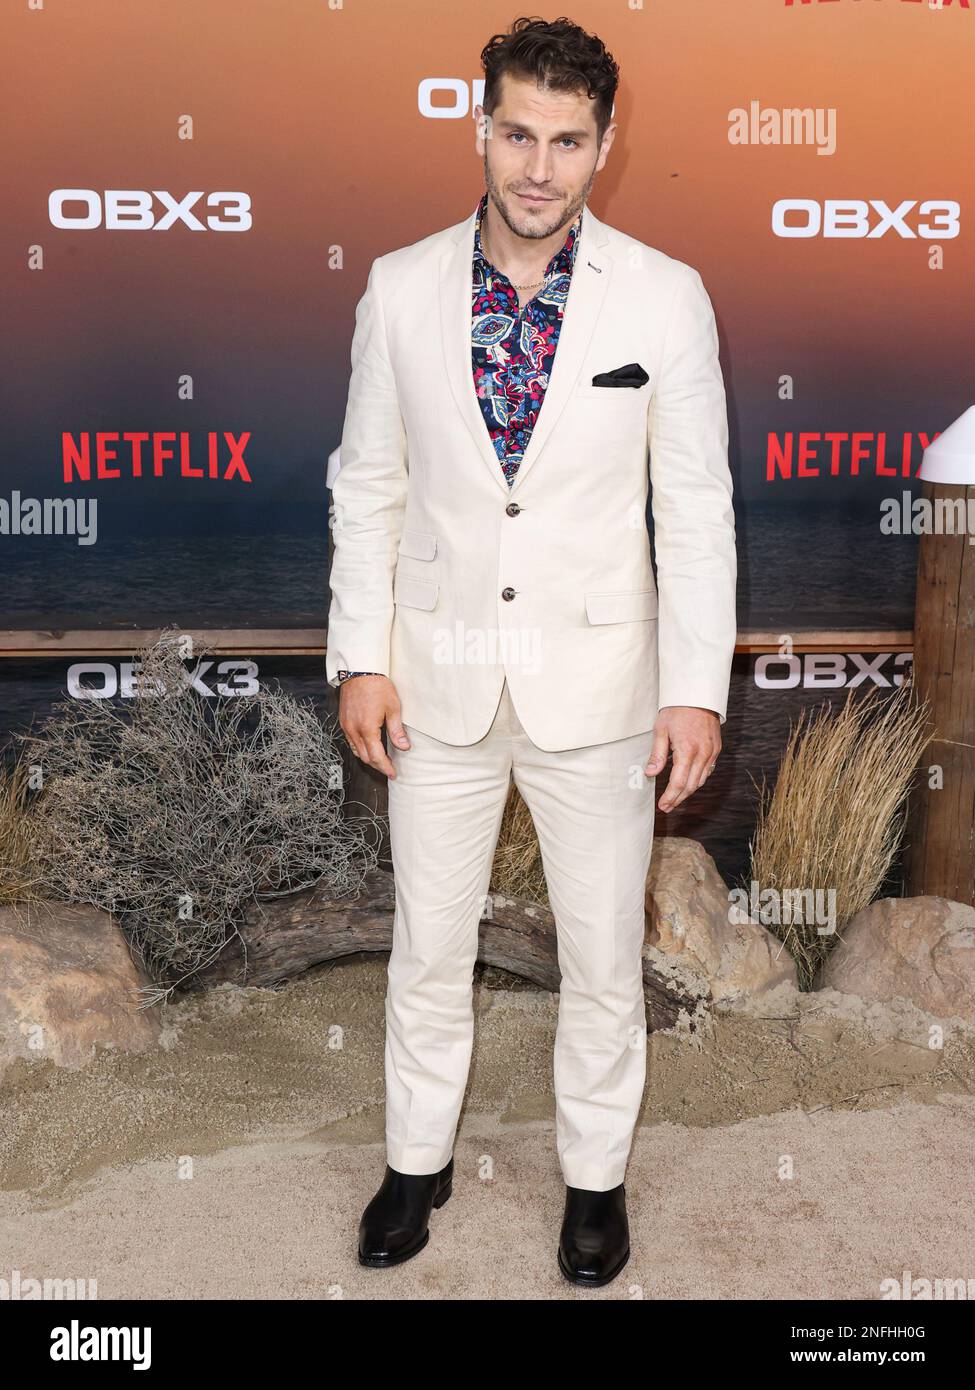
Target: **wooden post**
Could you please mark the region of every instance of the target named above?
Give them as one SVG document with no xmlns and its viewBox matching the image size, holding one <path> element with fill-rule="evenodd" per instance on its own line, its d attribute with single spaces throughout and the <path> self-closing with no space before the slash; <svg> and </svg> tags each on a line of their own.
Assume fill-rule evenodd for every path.
<svg viewBox="0 0 975 1390">
<path fill-rule="evenodd" d="M 958 530 L 953 534 L 925 531 L 920 538 L 914 632 L 914 681 L 919 694 L 930 701 L 930 730 L 934 735 L 910 799 L 904 885 L 909 896 L 934 895 L 975 906 L 975 549 L 968 528 Z M 940 503 L 975 516 L 975 486 L 924 481 L 923 496 L 930 501 L 936 517 Z M 931 786 L 932 771 L 940 770 L 940 785 Z"/>
</svg>

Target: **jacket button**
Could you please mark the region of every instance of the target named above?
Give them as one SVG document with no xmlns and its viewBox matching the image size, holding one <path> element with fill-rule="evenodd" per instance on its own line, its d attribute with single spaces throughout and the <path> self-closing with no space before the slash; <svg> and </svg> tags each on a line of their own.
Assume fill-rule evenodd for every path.
<svg viewBox="0 0 975 1390">
<path fill-rule="evenodd" d="M 521 508 L 516 502 L 510 502 L 506 508 L 506 512 L 508 515 L 513 517 L 519 515 Z"/>
<path fill-rule="evenodd" d="M 507 601 L 511 601 L 515 596 L 515 590 L 509 586 L 502 590 L 501 597 Z"/>
</svg>

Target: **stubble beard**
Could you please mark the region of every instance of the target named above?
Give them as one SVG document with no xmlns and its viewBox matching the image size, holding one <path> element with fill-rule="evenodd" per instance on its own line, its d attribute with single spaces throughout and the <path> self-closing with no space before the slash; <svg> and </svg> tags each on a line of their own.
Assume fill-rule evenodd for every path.
<svg viewBox="0 0 975 1390">
<path fill-rule="evenodd" d="M 552 236 L 562 227 L 568 227 L 575 219 L 582 208 L 588 196 L 595 178 L 595 172 L 591 173 L 586 185 L 577 193 L 563 213 L 555 213 L 555 220 L 543 224 L 532 221 L 523 226 L 515 222 L 506 208 L 502 195 L 489 167 L 486 152 L 484 158 L 484 177 L 490 200 L 494 205 L 499 215 L 514 235 L 527 240 L 540 240 Z"/>
</svg>

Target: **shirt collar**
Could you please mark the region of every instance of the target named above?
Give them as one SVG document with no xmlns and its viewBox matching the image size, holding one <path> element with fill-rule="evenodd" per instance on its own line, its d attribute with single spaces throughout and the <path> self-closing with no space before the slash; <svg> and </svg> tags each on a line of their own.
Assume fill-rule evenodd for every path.
<svg viewBox="0 0 975 1390">
<path fill-rule="evenodd" d="M 545 278 L 554 273 L 571 274 L 573 268 L 581 232 L 583 210 L 581 210 L 568 232 L 564 245 L 551 258 L 545 270 Z M 476 211 L 473 258 L 475 263 L 481 261 L 487 266 L 491 265 L 481 247 L 481 227 L 488 200 L 488 193 L 486 189 L 480 200 Z"/>
</svg>

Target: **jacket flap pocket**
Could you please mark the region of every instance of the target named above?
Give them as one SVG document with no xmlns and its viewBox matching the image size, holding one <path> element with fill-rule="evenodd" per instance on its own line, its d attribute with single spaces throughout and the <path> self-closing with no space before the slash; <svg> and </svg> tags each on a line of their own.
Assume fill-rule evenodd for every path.
<svg viewBox="0 0 975 1390">
<path fill-rule="evenodd" d="M 437 539 L 436 535 L 413 530 L 403 530 L 398 547 L 398 552 L 403 555 L 420 560 L 431 560 L 435 557 L 437 546 Z"/>
<path fill-rule="evenodd" d="M 403 574 L 397 571 L 394 577 L 393 597 L 396 603 L 410 607 L 433 611 L 438 600 L 439 582 Z"/>
<path fill-rule="evenodd" d="M 658 611 L 656 588 L 634 591 L 621 591 L 590 593 L 585 594 L 585 605 L 588 621 L 593 624 L 646 620 L 656 618 Z"/>
</svg>

